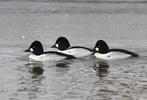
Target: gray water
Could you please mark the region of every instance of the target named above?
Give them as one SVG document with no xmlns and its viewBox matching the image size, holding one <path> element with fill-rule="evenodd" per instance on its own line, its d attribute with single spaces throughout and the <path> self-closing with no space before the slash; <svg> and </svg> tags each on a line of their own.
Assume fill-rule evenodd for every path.
<svg viewBox="0 0 147 100">
<path fill-rule="evenodd" d="M 0 96 L 1 100 L 147 100 L 147 36 L 147 4 L 139 3 L 122 3 L 118 4 L 108 3 L 60 3 L 36 2 L 7 2 L 1 1 L 0 4 L 0 71 Z M 26 48 L 28 48 L 32 41 L 36 40 L 40 40 L 43 44 L 45 50 L 50 50 L 50 46 L 53 45 L 56 40 L 59 36 L 66 36 L 70 41 L 72 46 L 78 45 L 93 48 L 97 40 L 102 39 L 106 41 L 111 48 L 121 48 L 134 51 L 141 56 L 138 58 L 130 58 L 121 60 L 103 61 L 90 56 L 78 59 L 69 60 L 65 60 L 57 62 L 30 62 L 27 54 L 23 52 Z"/>
</svg>

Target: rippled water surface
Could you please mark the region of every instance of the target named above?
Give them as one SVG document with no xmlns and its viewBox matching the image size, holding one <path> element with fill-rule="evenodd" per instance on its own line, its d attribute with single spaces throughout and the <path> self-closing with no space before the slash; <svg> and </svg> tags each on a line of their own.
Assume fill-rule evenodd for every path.
<svg viewBox="0 0 147 100">
<path fill-rule="evenodd" d="M 0 96 L 1 100 L 147 100 L 147 29 L 147 4 L 139 3 L 122 3 L 117 4 L 109 3 L 60 3 L 36 2 L 2 2 L 1 0 L 0 5 L 0 75 Z M 57 62 L 33 62 L 28 60 L 28 54 L 22 52 L 27 48 L 28 48 L 32 41 L 36 40 L 40 40 L 43 44 L 45 50 L 49 50 L 51 45 L 53 45 L 58 36 L 66 36 L 70 41 L 72 46 L 78 45 L 93 48 L 97 40 L 102 39 L 106 41 L 111 48 L 121 48 L 137 52 L 141 56 L 138 58 L 130 58 L 121 60 L 105 61 L 97 59 L 92 56 L 88 56 L 80 59 L 65 60 Z"/>
</svg>

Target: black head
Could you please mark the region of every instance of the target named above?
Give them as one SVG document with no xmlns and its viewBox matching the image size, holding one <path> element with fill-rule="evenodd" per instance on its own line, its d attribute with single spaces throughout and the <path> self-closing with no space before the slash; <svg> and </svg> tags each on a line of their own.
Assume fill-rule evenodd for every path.
<svg viewBox="0 0 147 100">
<path fill-rule="evenodd" d="M 30 52 L 36 55 L 39 55 L 43 53 L 44 51 L 43 52 L 43 47 L 40 41 L 35 41 L 30 45 L 29 49 L 26 49 L 25 52 Z"/>
<path fill-rule="evenodd" d="M 93 50 L 94 52 L 98 52 L 103 54 L 109 52 L 109 48 L 105 41 L 101 40 L 98 40 Z"/>
<path fill-rule="evenodd" d="M 54 48 L 58 48 L 60 50 L 66 50 L 69 46 L 70 48 L 70 44 L 68 40 L 64 37 L 59 37 L 56 41 L 56 43 L 51 47 Z"/>
</svg>

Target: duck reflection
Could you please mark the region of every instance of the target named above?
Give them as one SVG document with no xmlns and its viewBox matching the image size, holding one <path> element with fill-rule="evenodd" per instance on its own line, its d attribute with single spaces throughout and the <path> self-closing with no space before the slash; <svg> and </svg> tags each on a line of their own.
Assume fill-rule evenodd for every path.
<svg viewBox="0 0 147 100">
<path fill-rule="evenodd" d="M 65 68 L 69 67 L 68 64 L 70 63 L 66 62 L 60 62 L 56 64 L 56 67 Z"/>
<path fill-rule="evenodd" d="M 34 63 L 30 63 L 29 68 L 30 68 L 30 72 L 33 74 L 32 77 L 32 78 L 36 78 L 40 75 L 42 75 L 44 71 L 43 66 L 44 65 L 40 62 L 36 62 Z"/>
<path fill-rule="evenodd" d="M 28 95 L 26 97 L 30 99 L 34 99 L 38 97 L 38 95 L 41 91 L 40 86 L 44 85 L 42 83 L 43 78 L 44 80 L 43 74 L 44 70 L 43 68 L 43 64 L 40 62 L 30 62 L 26 64 L 25 63 L 24 67 L 21 67 L 27 70 L 20 70 L 26 73 L 20 75 L 19 78 L 20 86 L 18 90 L 17 91 L 18 95 L 24 92 L 27 92 Z"/>
<path fill-rule="evenodd" d="M 104 76 L 105 78 L 109 72 L 108 71 L 109 66 L 107 62 L 105 61 L 98 61 L 94 67 L 95 72 L 96 70 L 96 74 L 101 80 Z"/>
<path fill-rule="evenodd" d="M 42 67 L 32 67 L 30 71 L 32 73 L 38 75 L 42 75 L 44 70 L 43 71 Z"/>
<path fill-rule="evenodd" d="M 30 63 L 29 68 L 30 66 L 30 72 L 36 75 L 42 75 L 44 70 L 43 69 L 43 64 L 41 63 Z"/>
<path fill-rule="evenodd" d="M 56 75 L 57 77 L 65 75 L 70 69 L 69 65 L 71 64 L 71 63 L 67 61 L 64 61 L 56 63 L 56 69 L 55 67 L 56 71 Z"/>
</svg>

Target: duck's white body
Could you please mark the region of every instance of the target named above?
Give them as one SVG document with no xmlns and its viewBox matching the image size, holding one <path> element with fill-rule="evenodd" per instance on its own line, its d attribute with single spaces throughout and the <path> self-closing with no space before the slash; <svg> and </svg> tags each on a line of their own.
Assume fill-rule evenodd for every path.
<svg viewBox="0 0 147 100">
<path fill-rule="evenodd" d="M 105 54 L 103 54 L 96 52 L 98 53 L 94 53 L 94 56 L 100 59 L 109 60 L 119 59 L 123 59 L 125 58 L 132 57 L 130 56 L 132 55 L 121 52 L 109 52 Z"/>
<path fill-rule="evenodd" d="M 88 50 L 83 48 L 72 48 L 62 51 L 59 50 L 59 52 L 66 53 L 64 54 L 72 55 L 78 58 L 81 57 L 87 56 L 91 54 L 91 53 L 93 53 Z"/>
<path fill-rule="evenodd" d="M 29 58 L 36 61 L 59 61 L 65 59 L 66 57 L 54 54 L 46 54 L 36 55 L 33 54 L 29 55 Z"/>
</svg>

